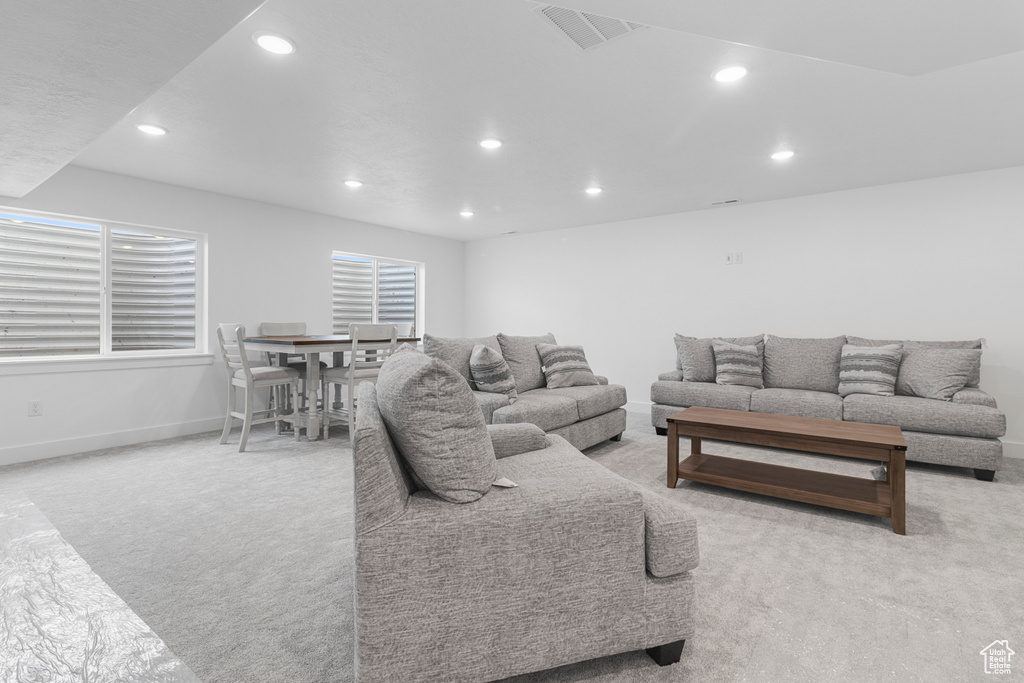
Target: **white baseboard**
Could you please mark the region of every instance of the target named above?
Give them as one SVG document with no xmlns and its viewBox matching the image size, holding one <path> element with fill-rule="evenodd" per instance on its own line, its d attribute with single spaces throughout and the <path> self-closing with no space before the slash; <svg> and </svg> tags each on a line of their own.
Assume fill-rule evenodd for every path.
<svg viewBox="0 0 1024 683">
<path fill-rule="evenodd" d="M 218 417 L 188 422 L 146 427 L 113 433 L 106 433 L 12 447 L 0 448 L 0 466 L 86 452 L 95 450 L 218 430 L 223 427 L 223 417 Z"/>
<path fill-rule="evenodd" d="M 1003 440 L 1003 453 L 1005 457 L 1020 459 L 1024 459 L 1024 443 L 1018 442 L 1007 441 Z"/>
</svg>

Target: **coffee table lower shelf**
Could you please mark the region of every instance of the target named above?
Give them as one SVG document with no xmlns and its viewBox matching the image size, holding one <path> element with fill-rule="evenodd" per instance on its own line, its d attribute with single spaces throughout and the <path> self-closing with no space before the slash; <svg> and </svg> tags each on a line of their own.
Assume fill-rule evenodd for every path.
<svg viewBox="0 0 1024 683">
<path fill-rule="evenodd" d="M 679 478 L 792 500 L 874 515 L 891 517 L 891 495 L 888 483 L 869 479 L 808 470 L 700 453 L 689 456 L 679 464 L 677 473 Z"/>
</svg>

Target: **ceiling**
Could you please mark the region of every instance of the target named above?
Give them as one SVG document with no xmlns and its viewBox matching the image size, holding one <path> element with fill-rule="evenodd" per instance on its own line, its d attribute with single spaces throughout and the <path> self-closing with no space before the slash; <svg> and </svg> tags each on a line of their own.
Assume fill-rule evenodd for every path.
<svg viewBox="0 0 1024 683">
<path fill-rule="evenodd" d="M 23 196 L 66 163 L 461 240 L 608 222 L 708 208 L 722 201 L 752 202 L 1024 164 L 1024 4 L 1017 0 L 860 0 L 854 4 L 805 0 L 558 0 L 555 5 L 647 26 L 583 51 L 549 23 L 530 0 L 354 0 L 200 0 L 108 0 L 85 3 L 68 0 L 48 4 L 7 2 L 0 34 L 0 195 Z M 298 50 L 288 57 L 265 53 L 251 39 L 254 31 L 275 31 L 295 40 Z M 742 63 L 750 74 L 737 83 L 719 84 L 710 77 L 717 67 Z M 160 138 L 142 135 L 134 126 L 147 121 L 170 130 Z M 488 152 L 476 143 L 484 137 L 499 137 L 504 147 Z M 769 154 L 785 147 L 797 152 L 788 162 L 771 161 Z M 356 190 L 342 184 L 353 177 L 366 183 Z M 583 193 L 592 184 L 605 188 L 597 197 Z"/>
</svg>

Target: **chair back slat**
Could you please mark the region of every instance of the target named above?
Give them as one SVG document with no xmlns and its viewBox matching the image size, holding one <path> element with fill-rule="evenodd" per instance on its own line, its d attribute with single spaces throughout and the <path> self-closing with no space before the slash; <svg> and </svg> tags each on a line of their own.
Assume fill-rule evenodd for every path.
<svg viewBox="0 0 1024 683">
<path fill-rule="evenodd" d="M 352 340 L 352 349 L 350 359 L 350 363 L 353 370 L 364 370 L 379 369 L 387 358 L 394 352 L 397 346 L 397 329 L 396 325 L 376 324 L 360 324 L 352 323 L 349 327 L 349 333 Z"/>
<path fill-rule="evenodd" d="M 244 345 L 245 329 L 243 325 L 233 323 L 225 324 L 218 324 L 217 332 L 218 338 L 229 376 L 233 377 L 235 372 L 240 369 L 244 370 L 247 376 L 251 375 L 247 356 Z"/>
</svg>

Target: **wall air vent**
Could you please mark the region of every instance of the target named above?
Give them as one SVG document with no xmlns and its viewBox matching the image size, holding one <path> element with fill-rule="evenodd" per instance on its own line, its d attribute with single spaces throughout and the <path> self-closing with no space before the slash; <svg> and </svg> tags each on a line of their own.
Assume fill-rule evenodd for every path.
<svg viewBox="0 0 1024 683">
<path fill-rule="evenodd" d="M 647 27 L 641 24 L 550 5 L 539 5 L 534 11 L 561 34 L 571 40 L 573 44 L 581 50 L 589 50 L 613 39 Z"/>
<path fill-rule="evenodd" d="M 711 204 L 712 206 L 716 206 L 732 204 L 737 203 L 741 200 L 734 198 L 733 199 L 729 199 L 713 202 Z"/>
</svg>

